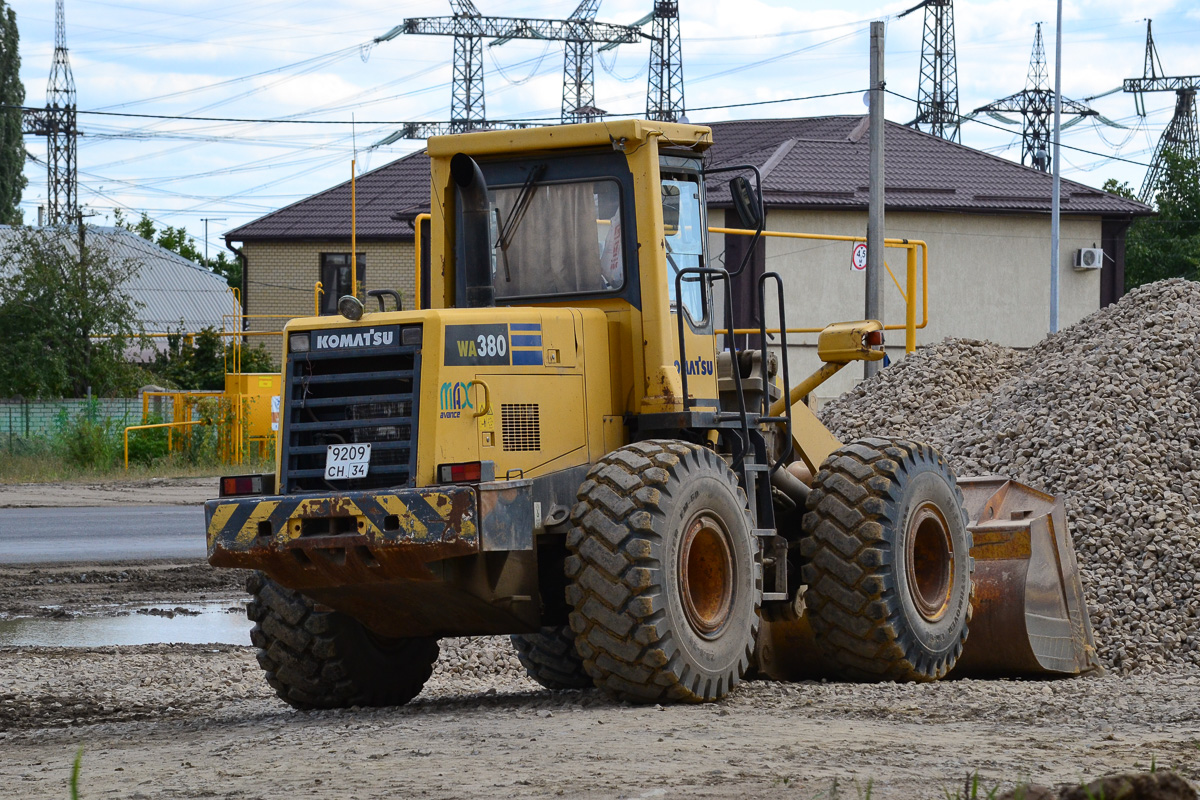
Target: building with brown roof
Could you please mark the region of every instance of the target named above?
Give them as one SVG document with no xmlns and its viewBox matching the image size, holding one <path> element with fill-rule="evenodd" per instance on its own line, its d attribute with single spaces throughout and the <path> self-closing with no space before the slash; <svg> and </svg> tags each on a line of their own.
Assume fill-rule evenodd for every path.
<svg viewBox="0 0 1200 800">
<path fill-rule="evenodd" d="M 985 339 L 1013 347 L 1029 347 L 1047 334 L 1049 324 L 1051 175 L 894 123 L 888 123 L 885 136 L 885 236 L 924 240 L 929 246 L 929 323 L 917 333 L 920 345 L 949 336 Z M 712 125 L 714 142 L 705 159 L 712 167 L 749 163 L 760 167 L 769 230 L 863 236 L 867 225 L 869 146 L 865 116 L 834 117 L 725 122 Z M 1120 297 L 1124 291 L 1125 234 L 1133 218 L 1154 213 L 1147 205 L 1064 179 L 1061 186 L 1060 285 L 1060 327 L 1066 326 Z M 761 243 L 742 284 L 747 287 L 764 269 L 780 273 L 788 285 L 787 320 L 791 327 L 813 327 L 864 316 L 865 273 L 853 268 L 854 243 L 770 238 Z M 740 227 L 723 184 L 709 185 L 710 226 Z M 805 374 L 820 365 L 815 356 L 816 336 L 792 336 L 792 375 Z M 710 251 L 734 268 L 747 243 L 745 237 L 711 236 Z M 904 300 L 891 278 L 885 278 L 885 323 L 904 323 Z M 848 369 L 820 389 L 823 396 L 840 394 L 861 376 L 861 370 Z M 1084 248 L 1104 250 L 1099 269 L 1075 269 L 1076 254 Z M 900 283 L 904 285 L 905 251 L 888 249 L 884 259 Z M 748 302 L 755 292 L 739 291 L 741 324 L 757 325 L 757 313 Z M 903 331 L 887 334 L 892 359 L 902 356 Z"/>
<path fill-rule="evenodd" d="M 885 164 L 886 236 L 925 240 L 929 246 L 929 324 L 917 334 L 921 344 L 955 336 L 987 339 L 1011 346 L 1030 346 L 1048 330 L 1051 178 L 1048 174 L 890 122 L 886 131 Z M 713 123 L 714 144 L 705 157 L 711 167 L 751 163 L 762 171 L 768 230 L 862 236 L 866 230 L 869 152 L 864 116 L 829 117 Z M 308 314 L 313 310 L 313 283 L 325 282 L 327 311 L 349 282 L 339 282 L 338 269 L 349 265 L 350 188 L 347 182 L 227 233 L 227 242 L 239 244 L 245 262 L 244 295 L 248 314 Z M 1143 204 L 1063 180 L 1060 265 L 1060 322 L 1064 327 L 1117 298 L 1123 293 L 1125 232 L 1134 217 L 1153 213 Z M 413 216 L 428 209 L 429 161 L 422 151 L 402 158 L 357 179 L 359 251 L 368 288 L 400 288 L 410 308 L 413 288 Z M 759 244 L 749 272 L 776 271 L 788 282 L 788 324 L 807 327 L 863 317 L 864 273 L 853 268 L 853 243 L 771 238 Z M 738 227 L 724 184 L 714 180 L 709 189 L 710 226 Z M 735 265 L 748 240 L 742 236 L 712 234 L 709 241 L 714 262 Z M 815 366 L 815 336 L 796 336 L 791 356 L 794 375 Z M 903 321 L 903 300 L 889 278 L 884 317 L 889 324 Z M 1099 269 L 1074 269 L 1076 251 L 1099 247 L 1105 252 Z M 903 251 L 888 250 L 887 262 L 903 286 Z M 744 290 L 739 314 L 743 325 L 758 315 Z M 828 388 L 835 394 L 847 388 L 855 377 L 849 370 Z M 902 334 L 888 335 L 899 357 Z M 279 320 L 264 319 L 255 328 L 279 327 Z"/>
<path fill-rule="evenodd" d="M 347 181 L 225 233 L 225 241 L 243 261 L 243 300 L 249 330 L 280 330 L 286 317 L 335 312 L 337 298 L 350 292 L 351 184 Z M 355 182 L 358 281 L 368 289 L 386 288 L 400 290 L 406 308 L 411 308 L 415 283 L 413 217 L 429 208 L 430 174 L 428 158 L 422 150 L 359 176 Z M 280 345 L 276 337 L 267 337 L 266 345 L 278 358 Z M 314 287 L 319 280 L 324 288 L 318 304 L 315 300 Z"/>
</svg>

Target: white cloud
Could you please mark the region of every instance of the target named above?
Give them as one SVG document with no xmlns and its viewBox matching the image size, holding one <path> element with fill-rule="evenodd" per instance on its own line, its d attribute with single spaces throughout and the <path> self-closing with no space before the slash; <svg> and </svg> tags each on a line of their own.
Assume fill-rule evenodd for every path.
<svg viewBox="0 0 1200 800">
<path fill-rule="evenodd" d="M 444 119 L 449 115 L 452 39 L 402 36 L 371 49 L 366 62 L 352 49 L 302 75 L 294 67 L 244 81 L 232 81 L 365 43 L 409 16 L 448 15 L 446 0 L 338 0 L 249 0 L 238 5 L 207 0 L 70 0 L 66 31 L 82 110 L 118 106 L 133 112 L 257 118 L 306 115 L 329 119 L 380 120 Z M 906 97 L 916 96 L 923 11 L 894 19 L 917 0 L 740 0 L 731 4 L 681 0 L 685 87 L 688 108 L 846 92 L 842 97 L 697 112 L 705 120 L 864 112 L 859 94 L 868 84 L 866 20 L 888 16 L 888 87 Z M 81 197 L 97 206 L 119 201 L 196 232 L 203 216 L 227 216 L 230 227 L 345 179 L 350 143 L 347 127 L 229 125 L 82 116 Z M 1142 72 L 1145 16 L 1152 16 L 1163 66 L 1174 74 L 1200 74 L 1200 11 L 1189 0 L 1066 0 L 1063 93 L 1077 99 L 1109 89 Z M 955 14 L 961 106 L 964 111 L 1024 88 L 1035 21 L 1042 21 L 1052 67 L 1055 6 L 1042 0 L 957 0 Z M 488 114 L 494 118 L 557 117 L 561 99 L 562 48 L 514 41 L 485 54 Z M 647 43 L 607 52 L 595 65 L 597 103 L 613 112 L 636 112 L 645 107 Z M 46 0 L 9 0 L 21 24 L 23 73 L 31 105 L 43 99 L 53 41 L 52 5 Z M 1068 130 L 1063 142 L 1108 155 L 1125 140 L 1120 154 L 1145 162 L 1173 107 L 1173 95 L 1147 97 L 1151 112 L 1143 130 L 1097 134 L 1089 123 Z M 1083 153 L 1066 153 L 1067 174 L 1096 184 L 1111 176 L 1139 184 L 1143 168 Z M 484 13 L 551 18 L 569 15 L 576 0 L 475 0 Z M 646 14 L 649 0 L 604 0 L 600 20 L 628 24 Z M 963 131 L 967 145 L 1002 149 L 1015 135 L 970 123 Z M 1095 107 L 1112 119 L 1133 118 L 1132 98 L 1118 93 L 1095 101 Z M 362 163 L 375 166 L 418 145 L 408 143 L 363 156 Z M 912 118 L 912 103 L 889 96 L 888 116 L 900 122 Z M 29 204 L 44 196 L 43 169 L 30 166 Z M 383 137 L 389 127 L 359 125 L 360 148 Z M 118 133 L 159 138 L 103 138 Z M 182 91 L 182 97 L 142 102 Z M 171 138 L 180 137 L 221 137 L 217 141 Z"/>
</svg>

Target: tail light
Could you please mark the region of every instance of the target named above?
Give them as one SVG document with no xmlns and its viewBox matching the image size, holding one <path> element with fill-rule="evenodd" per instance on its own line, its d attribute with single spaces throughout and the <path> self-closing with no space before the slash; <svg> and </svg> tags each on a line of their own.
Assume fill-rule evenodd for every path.
<svg viewBox="0 0 1200 800">
<path fill-rule="evenodd" d="M 865 344 L 869 347 L 876 347 L 884 345 L 884 332 L 881 330 L 866 333 L 865 340 Z"/>
<path fill-rule="evenodd" d="M 227 497 L 265 495 L 274 493 L 275 487 L 275 477 L 273 473 L 263 474 L 221 477 L 219 487 L 219 497 Z"/>
<path fill-rule="evenodd" d="M 478 482 L 482 479 L 482 462 L 471 462 L 440 465 L 438 469 L 439 481 L 445 483 Z"/>
<path fill-rule="evenodd" d="M 436 473 L 439 483 L 459 483 L 495 481 L 495 462 L 491 460 L 482 461 L 438 465 Z"/>
</svg>

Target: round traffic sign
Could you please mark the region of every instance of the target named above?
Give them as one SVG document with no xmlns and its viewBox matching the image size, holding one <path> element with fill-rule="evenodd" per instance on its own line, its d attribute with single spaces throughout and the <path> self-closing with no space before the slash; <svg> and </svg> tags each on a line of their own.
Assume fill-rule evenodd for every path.
<svg viewBox="0 0 1200 800">
<path fill-rule="evenodd" d="M 867 264 L 867 245 L 863 242 L 859 242 L 854 245 L 852 257 L 852 269 L 855 271 L 865 271 Z"/>
</svg>

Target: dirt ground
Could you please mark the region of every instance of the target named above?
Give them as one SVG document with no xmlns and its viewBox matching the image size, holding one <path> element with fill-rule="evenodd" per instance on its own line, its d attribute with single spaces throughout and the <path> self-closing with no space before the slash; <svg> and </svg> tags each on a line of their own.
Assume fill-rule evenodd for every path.
<svg viewBox="0 0 1200 800">
<path fill-rule="evenodd" d="M 81 798 L 485 797 L 700 798 L 946 798 L 962 791 L 964 776 L 977 771 L 984 791 L 1027 779 L 1051 785 L 1138 769 L 1175 768 L 1193 783 L 1200 782 L 1200 672 L 1149 673 L 1047 682 L 961 681 L 924 685 L 747 682 L 721 703 L 703 706 L 639 707 L 614 703 L 598 691 L 550 692 L 525 679 L 505 639 L 447 640 L 433 677 L 417 700 L 399 709 L 295 712 L 276 699 L 263 680 L 249 645 L 158 645 L 94 648 L 0 648 L 0 798 L 66 797 L 72 760 L 82 746 Z M 114 605 L 244 599 L 242 574 L 213 571 L 204 564 L 164 563 L 17 568 L 0 566 L 0 617 L 110 613 Z M 117 497 L 138 503 L 161 488 L 130 486 Z M 0 486 L 0 505 L 12 499 Z"/>
<path fill-rule="evenodd" d="M 86 507 L 136 505 L 197 505 L 217 496 L 217 477 L 204 478 L 155 478 L 143 481 L 122 481 L 0 484 L 0 508 L 69 507 Z"/>
</svg>

